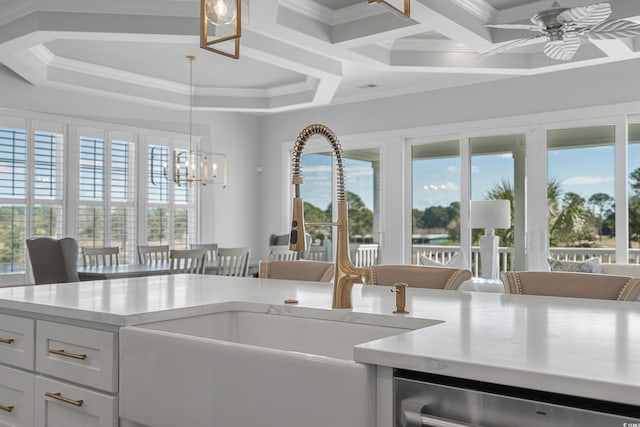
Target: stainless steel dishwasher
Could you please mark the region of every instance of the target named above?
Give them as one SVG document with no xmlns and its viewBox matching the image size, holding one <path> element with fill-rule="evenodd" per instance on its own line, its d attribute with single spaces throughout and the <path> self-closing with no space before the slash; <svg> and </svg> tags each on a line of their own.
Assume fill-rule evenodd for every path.
<svg viewBox="0 0 640 427">
<path fill-rule="evenodd" d="M 401 427 L 610 427 L 640 427 L 640 406 L 628 405 L 507 386 L 409 371 L 397 370 L 394 376 L 394 427 Z"/>
</svg>

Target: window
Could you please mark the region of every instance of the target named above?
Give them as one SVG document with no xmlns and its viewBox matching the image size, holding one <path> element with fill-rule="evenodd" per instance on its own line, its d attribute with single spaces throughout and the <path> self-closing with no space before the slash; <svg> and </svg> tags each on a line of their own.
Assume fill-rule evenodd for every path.
<svg viewBox="0 0 640 427">
<path fill-rule="evenodd" d="M 629 131 L 628 162 L 629 184 L 629 233 L 630 263 L 640 263 L 640 124 L 629 124 Z M 611 221 L 611 218 L 606 218 L 607 222 Z"/>
<path fill-rule="evenodd" d="M 614 205 L 615 191 L 614 177 L 615 165 L 614 143 L 615 139 L 615 126 L 597 126 L 594 127 L 551 130 L 547 132 L 548 161 L 549 240 L 552 255 L 561 258 L 582 259 L 597 253 L 604 262 L 615 262 L 615 209 Z"/>
<path fill-rule="evenodd" d="M 25 249 L 24 242 L 26 235 L 26 177 L 27 155 L 27 141 L 25 129 L 6 128 L 0 128 L 0 196 L 2 200 L 0 207 L 0 272 L 4 273 L 21 272 L 25 270 Z"/>
<path fill-rule="evenodd" d="M 34 122 L 30 124 L 35 130 L 30 133 L 25 123 L 15 127 L 0 127 L 0 273 L 24 273 L 26 269 L 26 253 L 25 240 L 29 237 L 60 237 L 63 229 L 63 138 L 56 126 Z M 30 169 L 34 173 L 26 173 Z"/>
<path fill-rule="evenodd" d="M 105 139 L 104 137 L 87 135 L 103 135 L 102 131 L 81 130 L 86 136 L 81 135 L 79 139 L 78 192 L 79 207 L 78 212 L 78 242 L 80 247 L 86 246 L 91 247 L 116 246 L 120 248 L 120 259 L 122 263 L 135 262 L 134 224 L 135 216 L 133 163 L 134 165 L 134 144 L 131 137 Z"/>
<path fill-rule="evenodd" d="M 470 138 L 471 158 L 471 200 L 509 200 L 511 207 L 511 227 L 507 229 L 496 229 L 495 234 L 499 237 L 500 255 L 500 271 L 523 269 L 525 260 L 525 249 L 524 245 L 525 227 L 524 221 L 525 199 L 524 181 L 525 175 L 525 136 L 518 134 L 513 135 L 500 135 Z M 481 229 L 474 229 L 472 235 L 472 245 L 477 245 L 480 236 L 485 231 Z M 473 258 L 476 259 L 475 250 Z"/>
<path fill-rule="evenodd" d="M 146 239 L 148 245 L 164 245 L 168 244 L 175 249 L 187 249 L 190 243 L 195 241 L 197 208 L 196 203 L 196 190 L 199 184 L 183 184 L 179 186 L 171 181 L 172 172 L 169 159 L 172 148 L 166 141 L 154 139 L 147 149 L 148 174 L 147 185 L 147 220 Z"/>
<path fill-rule="evenodd" d="M 428 254 L 439 254 L 450 253 L 449 247 L 454 246 L 460 247 L 460 185 L 461 181 L 460 158 L 460 144 L 458 140 L 412 145 L 412 263 L 418 263 L 417 252 Z M 439 261 L 444 261 L 443 256 L 435 255 L 434 258 Z"/>
<path fill-rule="evenodd" d="M 343 160 L 349 223 L 349 235 L 353 248 L 359 243 L 379 243 L 380 214 L 379 197 L 379 173 L 380 153 L 378 148 L 343 151 Z M 331 222 L 335 213 L 333 209 L 333 195 L 335 182 L 334 157 L 332 152 L 302 154 L 302 167 L 304 183 L 301 187 L 301 196 L 304 202 L 305 218 L 306 222 Z M 306 231 L 312 235 L 312 258 L 330 260 L 332 256 L 331 243 L 334 230 L 328 226 L 307 226 Z"/>
</svg>

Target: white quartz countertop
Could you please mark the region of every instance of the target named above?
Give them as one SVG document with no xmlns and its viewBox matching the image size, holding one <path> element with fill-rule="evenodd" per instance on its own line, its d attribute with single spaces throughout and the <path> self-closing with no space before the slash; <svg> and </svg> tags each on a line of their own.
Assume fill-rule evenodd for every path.
<svg viewBox="0 0 640 427">
<path fill-rule="evenodd" d="M 353 309 L 331 310 L 331 286 L 327 284 L 266 279 L 187 275 L 173 275 L 52 285 L 0 288 L 0 312 L 59 317 L 118 326 L 131 325 L 229 310 L 255 309 L 266 305 L 272 313 L 285 310 L 341 321 L 365 321 L 370 314 L 403 318 L 409 323 L 418 319 L 440 320 L 439 324 L 356 346 L 354 353 L 356 361 L 373 364 L 626 403 L 640 406 L 640 303 L 510 295 L 493 293 L 408 289 L 407 315 L 391 314 L 395 307 L 395 296 L 388 287 L 355 285 L 352 295 Z M 289 297 L 300 302 L 293 306 L 283 304 Z"/>
</svg>

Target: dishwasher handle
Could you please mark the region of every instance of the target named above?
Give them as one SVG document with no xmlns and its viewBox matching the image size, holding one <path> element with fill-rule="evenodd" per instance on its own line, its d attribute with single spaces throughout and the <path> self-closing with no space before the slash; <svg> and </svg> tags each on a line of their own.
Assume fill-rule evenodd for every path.
<svg viewBox="0 0 640 427">
<path fill-rule="evenodd" d="M 475 427 L 470 424 L 454 421 L 431 415 L 425 414 L 426 405 L 419 401 L 406 399 L 401 402 L 401 427 Z"/>
</svg>

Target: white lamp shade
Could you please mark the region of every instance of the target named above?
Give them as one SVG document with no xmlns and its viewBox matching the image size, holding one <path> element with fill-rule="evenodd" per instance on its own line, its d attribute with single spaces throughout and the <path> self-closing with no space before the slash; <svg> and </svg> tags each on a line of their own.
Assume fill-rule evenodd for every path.
<svg viewBox="0 0 640 427">
<path fill-rule="evenodd" d="M 479 201 L 470 201 L 470 219 L 469 224 L 470 228 L 499 229 L 510 228 L 510 202 L 507 200 L 483 200 Z"/>
</svg>

